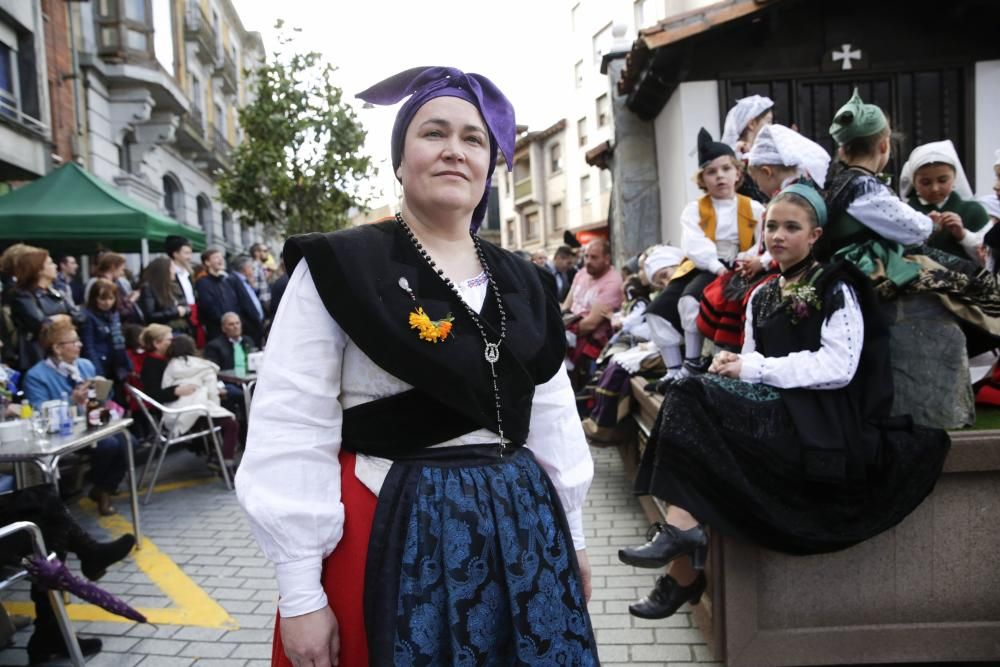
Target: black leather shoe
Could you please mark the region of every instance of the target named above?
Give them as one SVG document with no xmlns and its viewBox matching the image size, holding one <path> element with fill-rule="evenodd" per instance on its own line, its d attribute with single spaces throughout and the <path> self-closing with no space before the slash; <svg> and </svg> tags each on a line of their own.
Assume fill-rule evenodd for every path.
<svg viewBox="0 0 1000 667">
<path fill-rule="evenodd" d="M 694 582 L 687 586 L 682 586 L 672 577 L 666 574 L 657 578 L 654 588 L 647 596 L 629 606 L 629 612 L 634 616 L 646 619 L 661 619 L 671 616 L 685 603 L 698 604 L 707 584 L 707 580 L 703 572 L 699 572 Z"/>
<path fill-rule="evenodd" d="M 664 523 L 655 523 L 647 534 L 648 542 L 642 546 L 622 548 L 619 552 L 619 558 L 622 563 L 644 568 L 658 568 L 666 566 L 669 562 L 682 555 L 690 555 L 693 569 L 703 570 L 708 550 L 708 536 L 701 524 L 685 531 Z"/>
<path fill-rule="evenodd" d="M 59 632 L 52 636 L 38 636 L 43 633 L 36 631 L 29 640 L 27 649 L 29 665 L 38 665 L 47 663 L 51 661 L 66 659 L 69 655 L 64 639 Z M 95 655 L 102 650 L 102 639 L 89 637 L 82 637 L 78 635 L 77 640 L 83 656 L 87 657 Z"/>
<path fill-rule="evenodd" d="M 126 534 L 111 542 L 99 542 L 92 540 L 87 544 L 77 549 L 76 552 L 81 564 L 81 572 L 92 581 L 97 581 L 105 574 L 107 567 L 125 558 L 135 545 L 136 541 L 134 535 Z"/>
<path fill-rule="evenodd" d="M 685 359 L 682 366 L 692 375 L 697 375 L 705 373 L 711 365 L 712 359 L 709 357 L 698 357 L 694 358 Z"/>
</svg>

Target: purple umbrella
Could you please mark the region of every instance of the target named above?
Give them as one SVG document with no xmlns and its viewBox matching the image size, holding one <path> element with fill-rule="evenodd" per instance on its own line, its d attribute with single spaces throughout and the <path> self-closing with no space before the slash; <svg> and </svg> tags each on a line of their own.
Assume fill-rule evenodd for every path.
<svg viewBox="0 0 1000 667">
<path fill-rule="evenodd" d="M 25 566 L 34 582 L 45 590 L 52 589 L 69 592 L 112 613 L 140 623 L 148 623 L 146 617 L 124 602 L 95 585 L 72 574 L 60 560 L 53 557 L 52 561 L 35 556 L 25 559 Z"/>
</svg>

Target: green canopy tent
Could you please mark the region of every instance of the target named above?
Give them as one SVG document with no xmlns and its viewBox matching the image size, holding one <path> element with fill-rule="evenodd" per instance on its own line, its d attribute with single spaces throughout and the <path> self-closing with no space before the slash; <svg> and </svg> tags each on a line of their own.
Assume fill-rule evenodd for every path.
<svg viewBox="0 0 1000 667">
<path fill-rule="evenodd" d="M 144 252 L 162 250 L 164 240 L 171 235 L 186 236 L 197 251 L 205 248 L 205 236 L 203 232 L 148 209 L 74 163 L 69 163 L 37 180 L 0 197 L 0 243 L 7 245 L 18 241 L 44 247 L 52 252 L 63 251 L 79 254 L 107 250 L 123 252 Z"/>
</svg>

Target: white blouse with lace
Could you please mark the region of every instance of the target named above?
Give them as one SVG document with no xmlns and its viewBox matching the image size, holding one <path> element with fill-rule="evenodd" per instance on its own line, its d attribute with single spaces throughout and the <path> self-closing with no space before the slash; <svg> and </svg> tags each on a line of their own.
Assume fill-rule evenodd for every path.
<svg viewBox="0 0 1000 667">
<path fill-rule="evenodd" d="M 378 367 L 337 324 L 323 304 L 305 262 L 300 262 L 291 276 L 271 330 L 252 406 L 246 450 L 236 480 L 238 498 L 249 518 L 252 531 L 266 557 L 275 563 L 280 597 L 279 608 L 283 617 L 302 615 L 324 607 L 328 602 L 321 584 L 321 561 L 335 549 L 343 533 L 344 509 L 341 499 L 339 455 L 343 409 L 406 391 L 412 387 Z M 564 368 L 550 380 L 536 387 L 526 445 L 552 480 L 565 510 L 576 550 L 584 548 L 582 506 L 593 476 L 593 464 L 576 409 L 575 398 Z M 392 461 L 359 455 L 355 472 L 357 478 L 377 495 Z M 487 284 L 482 275 L 457 284 L 463 300 L 479 312 L 487 295 Z M 435 446 L 478 444 L 497 441 L 495 433 L 482 429 Z"/>
</svg>

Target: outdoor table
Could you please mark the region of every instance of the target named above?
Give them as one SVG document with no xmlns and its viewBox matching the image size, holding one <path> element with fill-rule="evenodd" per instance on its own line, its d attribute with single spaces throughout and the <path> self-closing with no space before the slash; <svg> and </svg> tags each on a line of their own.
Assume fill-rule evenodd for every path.
<svg viewBox="0 0 1000 667">
<path fill-rule="evenodd" d="M 234 369 L 227 369 L 218 371 L 218 378 L 225 383 L 240 385 L 243 390 L 243 395 L 246 413 L 246 419 L 249 421 L 251 397 L 252 390 L 257 381 L 257 373 L 250 371 L 240 374 Z"/>
<path fill-rule="evenodd" d="M 85 419 L 77 419 L 74 423 L 72 433 L 66 437 L 56 433 L 47 433 L 43 441 L 33 431 L 27 440 L 0 443 L 0 462 L 31 462 L 38 466 L 47 481 L 57 487 L 58 479 L 58 465 L 61 458 L 67 454 L 95 444 L 99 440 L 121 432 L 126 434 L 127 472 L 133 525 L 137 549 L 141 548 L 140 522 L 136 488 L 134 455 L 128 428 L 134 421 L 130 418 L 121 418 L 95 428 L 88 428 Z"/>
</svg>

